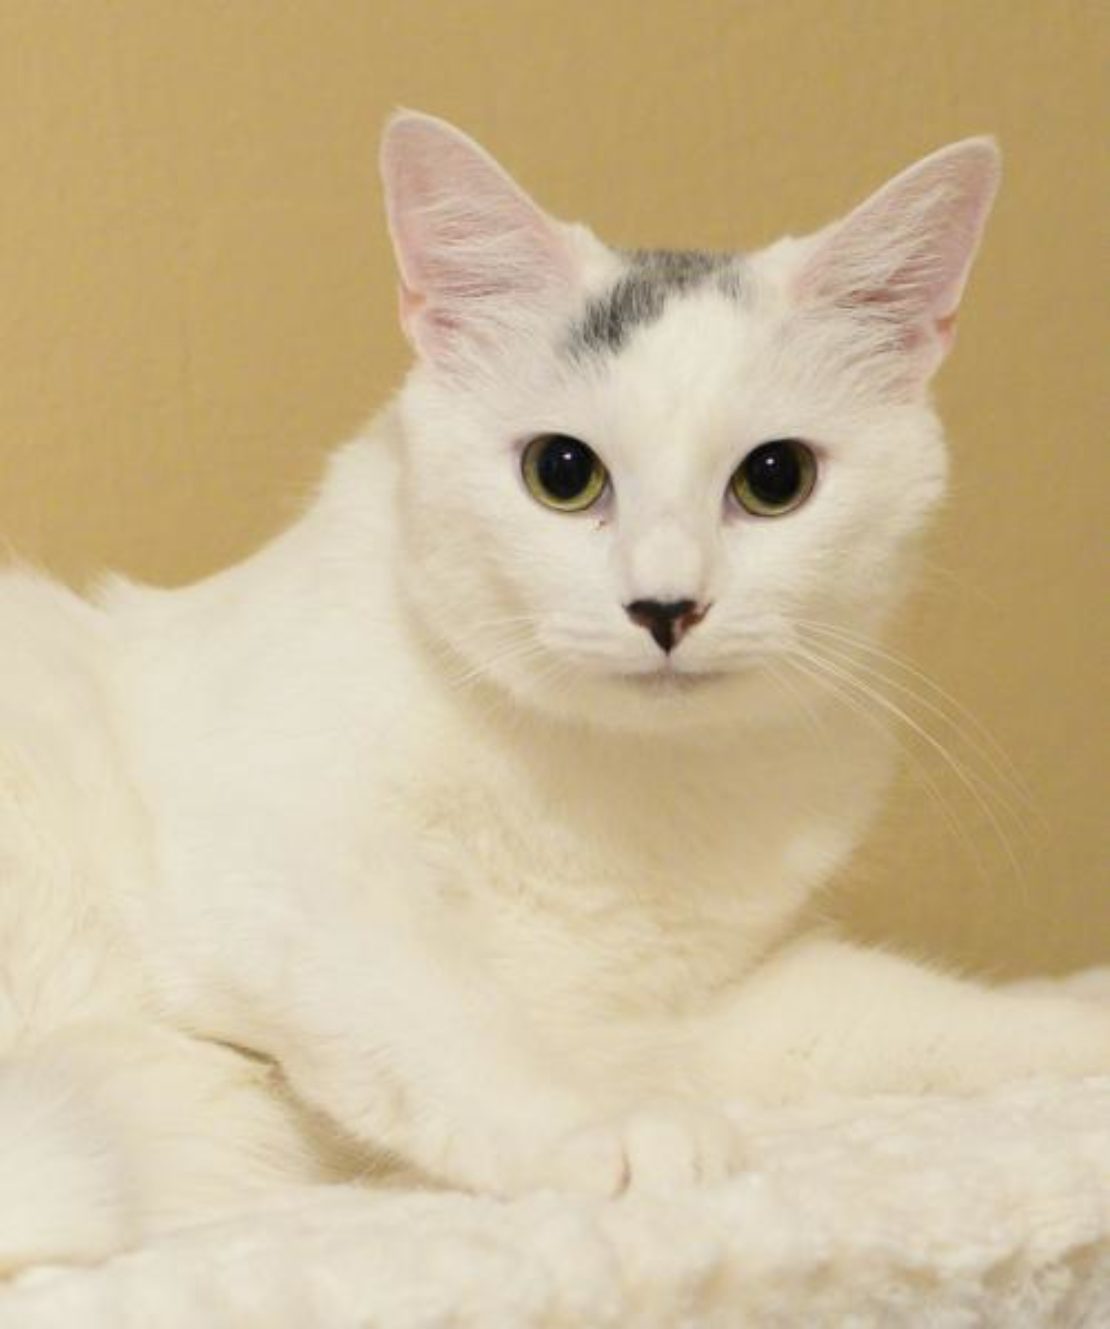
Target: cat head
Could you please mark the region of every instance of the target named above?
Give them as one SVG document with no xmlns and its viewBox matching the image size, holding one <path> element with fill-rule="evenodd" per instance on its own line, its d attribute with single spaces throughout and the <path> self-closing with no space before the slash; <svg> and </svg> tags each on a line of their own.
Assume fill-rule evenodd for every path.
<svg viewBox="0 0 1110 1329">
<path fill-rule="evenodd" d="M 804 239 L 786 238 L 754 254 L 612 250 L 583 227 L 552 220 L 475 142 L 440 120 L 404 111 L 389 122 L 381 151 L 388 215 L 400 276 L 400 315 L 417 360 L 401 398 L 404 441 L 401 496 L 406 590 L 422 623 L 469 679 L 481 679 L 532 707 L 595 724 L 645 729 L 771 718 L 798 707 L 797 691 L 818 686 L 806 648 L 809 632 L 874 633 L 899 593 L 913 540 L 944 491 L 944 440 L 928 399 L 928 382 L 951 344 L 956 310 L 999 178 L 998 152 L 989 138 L 959 141 L 910 167 L 841 220 Z"/>
</svg>

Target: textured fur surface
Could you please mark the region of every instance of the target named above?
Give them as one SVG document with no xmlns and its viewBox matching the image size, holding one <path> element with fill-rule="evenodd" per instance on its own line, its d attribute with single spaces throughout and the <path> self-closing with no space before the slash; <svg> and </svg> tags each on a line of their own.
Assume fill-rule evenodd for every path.
<svg viewBox="0 0 1110 1329">
<path fill-rule="evenodd" d="M 876 1329 L 1101 1329 L 1110 1319 L 1110 1080 L 1028 1083 L 969 1098 L 869 1098 L 735 1114 L 748 1151 L 745 1172 L 721 1185 L 659 1196 L 632 1195 L 615 1202 L 548 1193 L 495 1204 L 486 1197 L 337 1186 L 285 1197 L 263 1209 L 159 1238 L 90 1270 L 37 1270 L 0 1293 L 0 1329 L 115 1329 L 122 1324 L 168 1329 L 255 1324 L 274 1329 L 329 1329 L 350 1323 L 401 1329 L 733 1329 L 750 1326 Z"/>
<path fill-rule="evenodd" d="M 966 1091 L 1045 1073 L 1077 1076 L 1110 1070 L 1110 1013 L 1053 992 L 996 992 L 802 928 L 805 904 L 852 852 L 879 801 L 892 761 L 883 728 L 845 681 L 852 653 L 820 654 L 821 632 L 864 645 L 878 634 L 911 569 L 913 540 L 944 491 L 945 455 L 926 385 L 951 341 L 954 314 L 997 181 L 997 152 L 984 139 L 953 145 L 911 168 L 838 224 L 738 261 L 622 254 L 546 216 L 478 146 L 440 121 L 404 113 L 387 130 L 382 165 L 401 280 L 401 316 L 418 361 L 397 402 L 336 456 L 314 502 L 292 528 L 239 567 L 173 593 L 111 580 L 87 600 L 24 571 L 0 579 L 0 1012 L 0 1270 L 100 1255 L 156 1231 L 392 1159 L 446 1184 L 507 1196 L 547 1185 L 608 1195 L 718 1181 L 742 1165 L 745 1145 L 726 1104 L 777 1104 L 827 1093 Z M 593 509 L 570 515 L 539 505 L 521 483 L 521 447 L 550 431 L 585 439 L 605 461 L 610 484 Z M 813 496 L 785 517 L 753 518 L 730 498 L 729 476 L 755 446 L 785 437 L 807 440 L 819 464 Z M 639 599 L 696 602 L 702 619 L 666 654 L 625 609 Z"/>
</svg>

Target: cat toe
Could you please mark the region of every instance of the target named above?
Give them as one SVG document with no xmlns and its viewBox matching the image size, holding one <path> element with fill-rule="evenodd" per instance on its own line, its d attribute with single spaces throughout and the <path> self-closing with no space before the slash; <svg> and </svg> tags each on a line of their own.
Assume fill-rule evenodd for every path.
<svg viewBox="0 0 1110 1329">
<path fill-rule="evenodd" d="M 613 1121 L 582 1128 L 566 1138 L 554 1156 L 551 1172 L 552 1185 L 582 1193 L 611 1196 L 625 1192 L 660 1193 L 723 1181 L 740 1166 L 742 1155 L 738 1130 L 723 1113 L 694 1105 L 668 1103 L 646 1106 Z"/>
</svg>

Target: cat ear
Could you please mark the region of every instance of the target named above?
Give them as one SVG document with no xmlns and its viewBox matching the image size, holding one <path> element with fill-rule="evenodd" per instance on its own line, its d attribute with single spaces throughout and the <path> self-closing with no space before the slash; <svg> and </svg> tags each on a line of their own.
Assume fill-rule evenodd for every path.
<svg viewBox="0 0 1110 1329">
<path fill-rule="evenodd" d="M 557 222 L 547 216 L 479 145 L 451 125 L 428 115 L 404 111 L 394 115 L 386 127 L 380 151 L 389 225 L 400 275 L 401 325 L 417 352 L 431 361 L 452 360 L 458 352 L 506 339 L 572 288 L 575 270 L 571 252 Z"/>
<path fill-rule="evenodd" d="M 953 341 L 956 311 L 1000 180 L 1000 155 L 993 138 L 979 137 L 956 142 L 928 156 L 895 177 L 854 211 L 813 238 L 811 254 L 803 265 L 795 291 L 802 302 L 828 304 L 879 322 L 888 345 L 911 354 L 914 377 L 927 378 L 937 367 Z"/>
</svg>

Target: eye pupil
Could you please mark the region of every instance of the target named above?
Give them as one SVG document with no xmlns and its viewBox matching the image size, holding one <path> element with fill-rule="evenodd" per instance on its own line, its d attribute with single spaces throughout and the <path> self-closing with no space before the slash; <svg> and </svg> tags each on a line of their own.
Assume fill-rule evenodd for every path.
<svg viewBox="0 0 1110 1329">
<path fill-rule="evenodd" d="M 555 436 L 542 446 L 537 462 L 537 475 L 544 489 L 553 497 L 563 501 L 573 500 L 587 489 L 597 464 L 593 453 L 585 444 L 566 436 Z"/>
<path fill-rule="evenodd" d="M 595 503 L 606 489 L 608 478 L 606 470 L 593 450 L 581 440 L 563 434 L 548 434 L 532 439 L 524 450 L 521 461 L 522 473 L 526 486 L 534 498 L 543 505 L 565 512 L 581 511 Z"/>
<path fill-rule="evenodd" d="M 781 439 L 760 445 L 747 455 L 733 477 L 732 490 L 738 502 L 752 514 L 768 516 L 786 512 L 797 506 L 807 498 L 812 488 L 816 474 L 816 463 L 812 452 L 805 444 L 793 439 Z"/>
<path fill-rule="evenodd" d="M 801 479 L 801 468 L 796 451 L 785 442 L 773 442 L 755 449 L 744 462 L 749 484 L 754 494 L 764 502 L 775 504 L 788 502 L 799 490 Z"/>
</svg>

